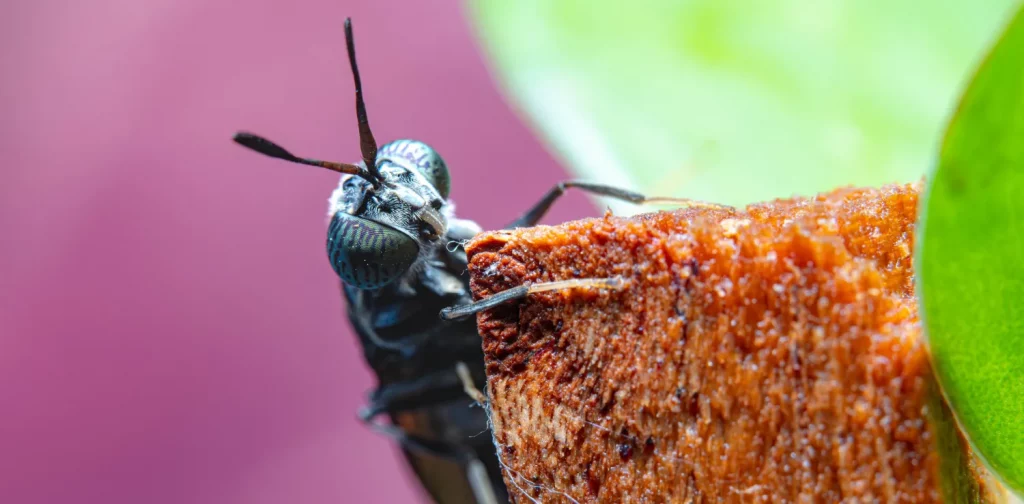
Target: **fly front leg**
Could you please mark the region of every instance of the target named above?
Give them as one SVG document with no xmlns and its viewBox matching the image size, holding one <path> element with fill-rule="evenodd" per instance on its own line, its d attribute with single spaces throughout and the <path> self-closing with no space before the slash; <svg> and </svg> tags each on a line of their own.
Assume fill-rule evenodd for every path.
<svg viewBox="0 0 1024 504">
<path fill-rule="evenodd" d="M 564 194 L 568 188 L 577 188 L 588 193 L 612 198 L 637 204 L 676 204 L 690 206 L 727 209 L 732 207 L 684 198 L 664 197 L 649 197 L 636 192 L 616 187 L 582 181 L 571 180 L 558 183 L 539 201 L 530 208 L 520 217 L 507 225 L 505 229 L 534 226 L 543 217 L 557 199 Z"/>
<path fill-rule="evenodd" d="M 443 308 L 439 316 L 443 320 L 454 320 L 464 318 L 501 304 L 524 298 L 531 294 L 555 290 L 562 290 L 578 288 L 591 288 L 617 290 L 625 287 L 626 281 L 620 277 L 613 277 L 609 278 L 584 278 L 532 284 L 524 284 L 492 295 L 471 303 Z"/>
</svg>

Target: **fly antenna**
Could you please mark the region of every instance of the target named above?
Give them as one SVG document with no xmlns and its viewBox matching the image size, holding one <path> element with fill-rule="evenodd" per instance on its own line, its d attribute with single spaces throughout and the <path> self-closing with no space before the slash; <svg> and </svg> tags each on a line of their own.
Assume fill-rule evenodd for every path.
<svg viewBox="0 0 1024 504">
<path fill-rule="evenodd" d="M 271 141 L 257 135 L 246 132 L 238 132 L 233 139 L 236 143 L 267 156 L 296 163 L 320 167 L 340 173 L 354 175 L 364 178 L 375 186 L 379 184 L 379 180 L 375 178 L 364 168 L 353 164 L 332 162 L 299 157 L 294 155 L 282 147 Z"/>
<path fill-rule="evenodd" d="M 362 95 L 361 81 L 356 59 L 354 41 L 351 19 L 346 17 L 344 25 L 348 57 L 355 86 L 356 108 L 360 139 L 360 147 L 364 163 L 370 175 L 376 179 L 380 180 L 381 176 L 376 166 L 377 146 L 368 122 L 364 101 Z M 374 187 L 378 186 L 379 182 L 375 182 Z"/>
</svg>

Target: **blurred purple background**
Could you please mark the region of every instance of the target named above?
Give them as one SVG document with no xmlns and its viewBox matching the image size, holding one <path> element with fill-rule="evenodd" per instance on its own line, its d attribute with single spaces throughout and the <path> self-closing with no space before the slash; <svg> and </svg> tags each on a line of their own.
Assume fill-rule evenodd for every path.
<svg viewBox="0 0 1024 504">
<path fill-rule="evenodd" d="M 339 290 L 324 253 L 326 200 L 337 179 L 333 173 L 265 158 L 234 145 L 229 138 L 239 128 L 261 133 L 304 155 L 350 162 L 359 158 L 351 81 L 344 55 L 343 17 L 353 15 L 370 119 L 379 141 L 412 136 L 432 143 L 449 162 L 459 213 L 493 229 L 511 218 L 565 174 L 504 102 L 492 81 L 459 2 L 361 1 L 96 0 L 81 2 L 6 2 L 0 9 L 0 150 L 3 166 L 0 184 L 0 503 L 272 503 L 417 502 L 423 498 L 392 445 L 356 423 L 355 413 L 373 382 L 343 315 Z M 596 213 L 583 197 L 571 194 L 545 221 L 562 221 Z"/>
</svg>

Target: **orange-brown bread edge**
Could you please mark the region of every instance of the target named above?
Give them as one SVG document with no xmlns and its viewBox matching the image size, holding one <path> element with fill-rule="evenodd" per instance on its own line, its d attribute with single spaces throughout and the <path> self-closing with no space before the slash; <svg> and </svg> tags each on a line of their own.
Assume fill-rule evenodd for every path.
<svg viewBox="0 0 1024 504">
<path fill-rule="evenodd" d="M 574 278 L 622 276 L 629 281 L 622 291 L 552 291 L 490 310 L 477 317 L 486 356 L 494 433 L 511 493 L 521 502 L 837 502 L 843 500 L 920 503 L 939 501 L 938 460 L 926 414 L 931 384 L 929 364 L 913 294 L 912 252 L 920 184 L 868 189 L 842 189 L 813 198 L 780 200 L 735 210 L 692 208 L 625 218 L 607 217 L 525 229 L 484 233 L 468 244 L 473 293 L 479 298 L 522 284 Z"/>
</svg>

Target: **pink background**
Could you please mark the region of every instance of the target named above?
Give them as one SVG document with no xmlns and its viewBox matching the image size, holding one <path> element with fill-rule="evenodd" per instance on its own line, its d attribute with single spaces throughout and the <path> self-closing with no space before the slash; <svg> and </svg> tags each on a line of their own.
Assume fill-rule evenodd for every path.
<svg viewBox="0 0 1024 504">
<path fill-rule="evenodd" d="M 509 219 L 565 174 L 498 95 L 458 1 L 386 1 L 152 0 L 19 1 L 0 6 L 0 407 L 0 503 L 276 503 L 415 502 L 422 498 L 390 443 L 355 423 L 355 413 L 373 382 L 344 318 L 337 283 L 324 254 L 326 199 L 336 182 L 335 174 L 260 157 L 229 142 L 238 128 L 262 133 L 300 154 L 346 162 L 359 158 L 351 81 L 344 58 L 343 17 L 353 15 L 371 122 L 380 141 L 409 136 L 431 142 L 450 163 L 458 211 L 493 229 Z M 584 198 L 574 194 L 557 206 L 547 223 L 595 214 Z"/>
</svg>

